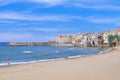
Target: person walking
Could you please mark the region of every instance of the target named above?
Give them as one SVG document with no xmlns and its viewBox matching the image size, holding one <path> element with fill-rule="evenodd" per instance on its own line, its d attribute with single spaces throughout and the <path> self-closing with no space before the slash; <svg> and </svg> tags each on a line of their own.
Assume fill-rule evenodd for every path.
<svg viewBox="0 0 120 80">
<path fill-rule="evenodd" d="M 10 59 L 8 59 L 7 64 L 10 65 Z"/>
</svg>

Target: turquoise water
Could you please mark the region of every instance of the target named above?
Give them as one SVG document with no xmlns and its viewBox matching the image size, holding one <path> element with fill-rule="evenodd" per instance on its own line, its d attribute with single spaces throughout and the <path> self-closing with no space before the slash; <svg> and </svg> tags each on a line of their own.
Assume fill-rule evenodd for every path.
<svg viewBox="0 0 120 80">
<path fill-rule="evenodd" d="M 75 47 L 63 47 L 47 46 L 24 46 L 18 47 L 4 46 L 0 46 L 0 66 L 4 66 L 8 64 L 6 63 L 9 58 L 11 62 L 11 65 L 21 64 L 28 63 L 39 62 L 44 61 L 57 60 L 67 58 L 81 57 L 82 56 L 90 55 L 100 53 L 98 52 L 102 51 L 102 49 L 96 48 L 91 48 Z"/>
</svg>

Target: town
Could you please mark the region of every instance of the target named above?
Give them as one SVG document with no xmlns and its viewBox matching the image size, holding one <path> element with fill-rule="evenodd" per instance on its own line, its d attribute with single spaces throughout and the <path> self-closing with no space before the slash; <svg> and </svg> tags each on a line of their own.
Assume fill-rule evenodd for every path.
<svg viewBox="0 0 120 80">
<path fill-rule="evenodd" d="M 114 46 L 119 45 L 120 41 L 120 29 L 116 29 L 118 30 L 111 30 L 104 32 L 88 33 L 79 33 L 75 35 L 69 34 L 60 34 L 56 36 L 56 41 L 40 42 L 11 42 L 10 41 L 9 46 L 74 46 L 89 47 L 110 47 Z"/>
<path fill-rule="evenodd" d="M 56 37 L 56 41 L 58 46 L 75 46 L 90 47 L 110 47 L 114 46 L 119 45 L 120 35 L 120 29 L 116 30 L 111 30 L 104 32 L 98 33 L 100 32 L 92 33 L 79 33 L 76 35 L 71 35 L 65 34 L 59 35 Z"/>
</svg>

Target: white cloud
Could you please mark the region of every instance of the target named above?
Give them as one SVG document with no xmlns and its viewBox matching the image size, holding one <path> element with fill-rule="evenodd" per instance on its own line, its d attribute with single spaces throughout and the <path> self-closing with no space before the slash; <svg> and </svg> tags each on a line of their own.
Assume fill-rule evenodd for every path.
<svg viewBox="0 0 120 80">
<path fill-rule="evenodd" d="M 0 19 L 3 20 L 3 19 L 6 20 L 21 20 L 34 21 L 64 21 L 62 22 L 66 21 L 69 21 L 69 18 L 63 15 L 35 15 L 23 14 L 12 12 L 1 12 L 0 15 Z"/>
<path fill-rule="evenodd" d="M 106 10 L 106 9 L 111 10 L 120 10 L 120 5 L 119 7 L 120 1 L 118 0 L 0 0 L 0 6 L 6 5 L 9 4 L 22 2 L 26 3 L 41 4 L 45 4 L 45 6 L 49 7 L 59 5 L 70 6 L 74 7 L 73 6 L 75 7 L 84 8 L 95 9 L 99 9 L 97 10 L 101 9 Z"/>
<path fill-rule="evenodd" d="M 38 3 L 42 4 L 45 4 L 51 6 L 59 5 L 64 3 L 68 0 L 0 0 L 0 6 L 8 5 L 9 4 L 22 2 L 31 3 L 35 3 L 40 4 Z"/>
<path fill-rule="evenodd" d="M 78 1 L 74 1 L 72 5 L 80 8 L 86 8 L 90 9 L 103 10 L 120 10 L 120 5 L 119 7 L 120 1 L 114 0 L 76 0 Z"/>
<path fill-rule="evenodd" d="M 13 21 L 5 20 L 0 20 L 0 23 L 4 23 L 11 24 L 15 24 L 16 22 L 17 21 Z"/>
<path fill-rule="evenodd" d="M 31 28 L 26 30 L 32 30 L 39 31 L 50 32 L 59 31 L 57 29 L 53 28 Z"/>
<path fill-rule="evenodd" d="M 28 1 L 38 3 L 43 3 L 51 5 L 57 5 L 62 4 L 67 0 L 28 0 L 26 1 L 30 2 Z"/>
<path fill-rule="evenodd" d="M 23 34 L 13 33 L 0 33 L 0 37 L 1 37 L 0 41 L 18 41 L 16 40 L 21 41 L 26 40 L 26 42 L 28 38 L 29 39 L 33 37 L 33 35 L 31 34 L 25 34 L 21 33 Z M 23 35 L 24 35 L 24 36 L 23 37 Z"/>
<path fill-rule="evenodd" d="M 97 17 L 91 16 L 93 17 L 86 17 L 85 20 L 93 23 L 106 24 L 114 24 L 118 25 L 120 21 L 120 20 L 119 16 L 118 18 L 113 18 L 109 17 L 111 18 L 103 17 Z"/>
<path fill-rule="evenodd" d="M 23 28 L 11 29 L 15 31 L 20 31 L 24 32 L 29 31 L 27 32 L 32 31 L 38 31 L 49 32 L 53 32 L 60 31 L 58 29 L 54 28 L 42 28 L 36 27 L 38 28 Z"/>
<path fill-rule="evenodd" d="M 95 9 L 98 10 L 96 9 L 109 10 L 120 10 L 120 6 L 110 5 L 96 5 L 98 4 L 93 5 L 89 5 L 76 3 L 76 4 L 73 5 L 80 8 L 86 8 Z"/>
<path fill-rule="evenodd" d="M 14 20 L 16 21 L 20 21 L 18 20 L 23 21 L 33 21 L 38 23 L 40 21 L 45 22 L 52 21 L 67 22 L 73 21 L 76 20 L 83 20 L 88 21 L 93 23 L 108 24 L 118 24 L 120 22 L 120 18 L 119 17 L 115 18 L 116 17 L 109 17 L 111 18 L 107 17 L 99 17 L 91 16 L 93 17 L 89 16 L 84 17 L 82 16 L 75 16 L 61 15 L 36 15 L 24 14 L 12 12 L 1 12 L 0 15 L 0 22 L 3 23 L 12 23 L 10 24 L 15 23 Z M 42 30 L 46 31 L 49 30 L 44 28 L 40 29 L 35 29 L 33 30 L 38 30 L 41 31 L 39 30 L 43 31 Z M 21 24 L 23 23 L 18 23 Z"/>
<path fill-rule="evenodd" d="M 3 6 L 9 4 L 13 2 L 13 0 L 0 0 L 0 6 Z"/>
<path fill-rule="evenodd" d="M 9 33 L 0 33 L 0 37 L 1 37 L 0 41 L 3 42 L 1 41 L 8 42 L 39 42 L 43 41 L 44 42 L 50 40 L 55 40 L 55 36 L 49 36 L 51 35 L 45 36 L 46 35 L 40 36 L 42 35 L 37 35 L 30 33 L 11 33 L 7 32 Z"/>
</svg>

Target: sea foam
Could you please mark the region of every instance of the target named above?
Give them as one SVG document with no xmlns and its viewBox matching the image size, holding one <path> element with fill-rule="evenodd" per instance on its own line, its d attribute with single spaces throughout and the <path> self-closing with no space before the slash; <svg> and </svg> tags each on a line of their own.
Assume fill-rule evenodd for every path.
<svg viewBox="0 0 120 80">
<path fill-rule="evenodd" d="M 23 51 L 23 53 L 32 53 L 32 51 Z"/>
</svg>

